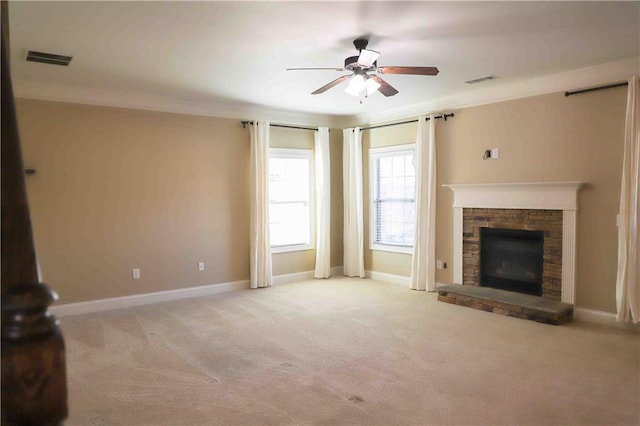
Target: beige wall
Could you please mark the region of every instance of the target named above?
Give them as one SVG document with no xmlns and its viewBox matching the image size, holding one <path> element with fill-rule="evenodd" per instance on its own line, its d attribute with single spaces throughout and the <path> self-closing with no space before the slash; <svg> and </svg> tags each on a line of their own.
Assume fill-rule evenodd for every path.
<svg viewBox="0 0 640 426">
<path fill-rule="evenodd" d="M 36 244 L 44 281 L 52 285 L 65 303 L 115 297 L 248 279 L 249 263 L 249 140 L 247 131 L 235 120 L 72 104 L 18 99 L 17 106 L 25 167 L 37 169 L 37 174 L 26 179 Z M 332 177 L 332 189 L 337 188 L 332 198 L 332 266 L 341 266 L 342 200 L 341 170 Z M 303 252 L 274 255 L 274 274 L 313 270 L 314 251 Z M 272 142 L 285 144 L 314 142 L 312 132 L 296 131 L 286 132 L 273 131 Z M 341 163 L 341 139 L 334 130 L 331 138 L 332 160 Z M 141 268 L 141 280 L 132 280 L 133 267 Z M 205 271 L 198 273 L 197 262 L 205 262 Z"/>
<path fill-rule="evenodd" d="M 36 168 L 37 174 L 26 179 L 37 250 L 44 281 L 51 284 L 59 294 L 63 303 L 129 295 L 247 279 L 248 275 L 249 208 L 248 199 L 249 142 L 246 133 L 238 121 L 123 109 L 26 100 L 18 99 L 17 106 L 25 167 Z M 133 267 L 141 268 L 141 280 L 132 280 Z M 205 271 L 198 273 L 197 264 L 205 261 Z"/>
<path fill-rule="evenodd" d="M 619 198 L 626 99 L 626 88 L 620 88 L 569 97 L 559 93 L 463 109 L 455 112 L 455 119 L 437 122 L 437 231 L 436 256 L 451 265 L 452 257 L 452 192 L 442 184 L 461 183 L 535 182 L 544 181 L 582 181 L 588 184 L 579 194 L 577 265 L 577 306 L 611 312 L 615 312 L 615 288 L 617 253 L 617 237 L 616 218 Z M 376 271 L 410 276 L 410 255 L 365 251 L 365 267 Z M 404 125 L 365 132 L 363 147 L 403 143 L 415 137 L 416 125 Z M 482 160 L 484 149 L 500 147 L 500 158 L 496 160 Z M 452 268 L 437 271 L 437 282 L 452 282 Z M 365 198 L 369 188 L 365 184 Z"/>
<path fill-rule="evenodd" d="M 35 168 L 39 173 L 27 178 L 37 248 L 45 282 L 52 284 L 65 303 L 248 279 L 248 134 L 236 120 L 18 99 L 17 108 L 26 167 Z M 452 265 L 452 193 L 441 184 L 463 183 L 549 181 L 582 181 L 589 184 L 579 193 L 577 306 L 611 312 L 615 311 L 616 219 L 622 158 L 626 89 L 622 88 L 569 97 L 560 93 L 458 110 L 454 119 L 437 123 L 437 257 Z M 411 255 L 369 251 L 368 148 L 414 142 L 416 124 L 364 131 L 365 269 L 405 276 L 410 274 Z M 342 266 L 342 130 L 331 130 L 332 245 L 331 266 Z M 313 270 L 314 250 L 274 255 L 274 274 L 285 274 Z M 313 146 L 313 132 L 273 128 L 272 146 Z M 483 150 L 494 147 L 500 148 L 500 160 L 482 160 Z M 452 281 L 452 268 L 437 271 L 437 282 Z M 131 280 L 131 268 L 142 268 L 142 280 Z M 205 272 L 196 271 L 199 260 L 207 263 Z"/>
</svg>

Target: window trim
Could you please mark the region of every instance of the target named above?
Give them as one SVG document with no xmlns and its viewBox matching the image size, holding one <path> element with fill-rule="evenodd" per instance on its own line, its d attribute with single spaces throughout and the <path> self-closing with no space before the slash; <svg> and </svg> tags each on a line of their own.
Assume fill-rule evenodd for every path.
<svg viewBox="0 0 640 426">
<path fill-rule="evenodd" d="M 278 246 L 270 245 L 271 254 L 311 250 L 315 249 L 315 204 L 314 181 L 315 177 L 314 162 L 314 153 L 312 149 L 296 148 L 269 148 L 269 159 L 271 159 L 273 154 L 277 158 L 307 159 L 309 163 L 309 236 L 310 234 L 309 243 L 284 245 Z M 271 199 L 268 204 L 271 205 Z"/>
<path fill-rule="evenodd" d="M 413 151 L 415 156 L 416 143 L 403 144 L 380 147 L 369 148 L 369 207 L 369 249 L 371 250 L 407 254 L 413 254 L 415 245 L 415 240 L 413 246 L 403 246 L 377 243 L 373 240 L 376 234 L 376 211 L 374 203 L 375 197 L 375 192 L 374 159 L 380 155 L 392 155 L 392 153 L 403 151 Z M 414 201 L 415 203 L 415 194 Z"/>
</svg>

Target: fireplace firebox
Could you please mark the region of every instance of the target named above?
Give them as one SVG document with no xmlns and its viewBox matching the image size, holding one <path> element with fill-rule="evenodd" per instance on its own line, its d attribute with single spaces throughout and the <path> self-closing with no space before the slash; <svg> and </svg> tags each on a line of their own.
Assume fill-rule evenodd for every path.
<svg viewBox="0 0 640 426">
<path fill-rule="evenodd" d="M 544 232 L 515 229 L 504 229 L 481 227 L 480 232 L 480 285 L 489 287 L 538 296 L 542 296 L 543 268 L 543 254 Z"/>
</svg>

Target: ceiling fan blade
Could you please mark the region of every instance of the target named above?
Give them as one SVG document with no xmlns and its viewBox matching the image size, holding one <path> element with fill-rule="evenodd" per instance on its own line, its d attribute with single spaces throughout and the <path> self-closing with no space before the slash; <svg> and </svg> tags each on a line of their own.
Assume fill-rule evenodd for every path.
<svg viewBox="0 0 640 426">
<path fill-rule="evenodd" d="M 378 91 L 382 93 L 385 97 L 393 96 L 399 92 L 380 77 L 376 75 L 371 75 L 370 78 L 371 78 L 375 81 L 380 84 Z"/>
<path fill-rule="evenodd" d="M 398 74 L 421 75 L 428 75 L 433 76 L 438 75 L 439 71 L 437 67 L 422 67 L 400 66 L 385 66 L 383 67 L 378 67 L 377 71 L 383 74 Z"/>
<path fill-rule="evenodd" d="M 380 53 L 374 50 L 362 49 L 360 52 L 357 63 L 362 66 L 366 68 L 372 66 L 377 59 L 380 55 Z"/>
<path fill-rule="evenodd" d="M 302 71 L 311 70 L 327 70 L 344 71 L 344 68 L 288 68 L 285 70 L 290 71 L 297 71 L 304 70 Z"/>
<path fill-rule="evenodd" d="M 335 86 L 352 76 L 350 74 L 348 75 L 344 75 L 334 80 L 318 89 L 311 93 L 312 94 L 314 95 L 323 93 L 329 89 Z"/>
</svg>

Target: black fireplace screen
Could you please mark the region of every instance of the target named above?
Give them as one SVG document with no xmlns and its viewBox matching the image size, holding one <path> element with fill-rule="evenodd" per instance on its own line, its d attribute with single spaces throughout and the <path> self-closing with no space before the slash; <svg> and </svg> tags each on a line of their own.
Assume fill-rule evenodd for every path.
<svg viewBox="0 0 640 426">
<path fill-rule="evenodd" d="M 480 285 L 511 291 L 540 296 L 542 295 L 543 251 L 544 231 L 535 231 L 488 228 L 480 228 Z"/>
</svg>

